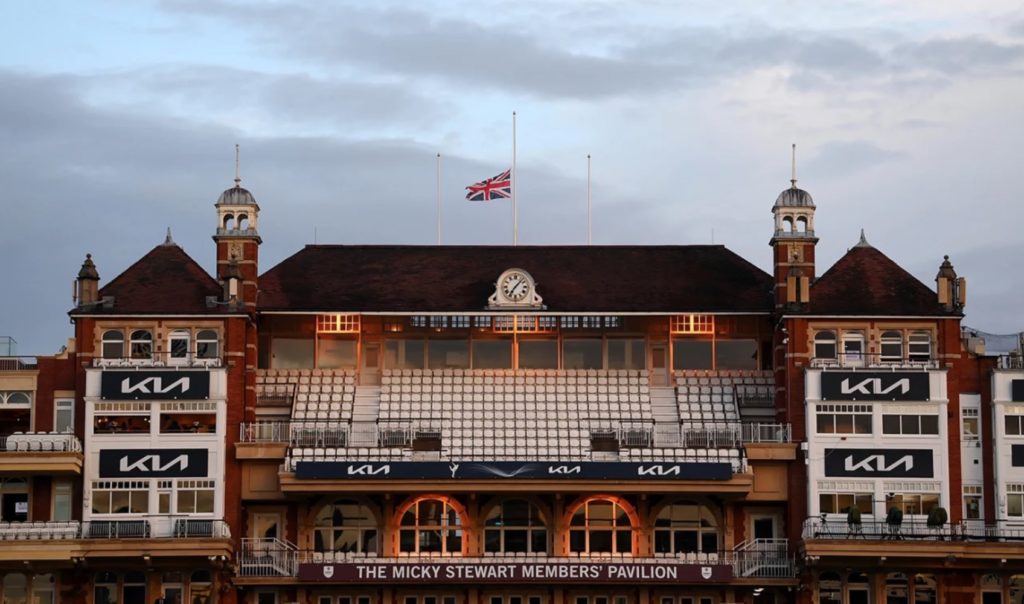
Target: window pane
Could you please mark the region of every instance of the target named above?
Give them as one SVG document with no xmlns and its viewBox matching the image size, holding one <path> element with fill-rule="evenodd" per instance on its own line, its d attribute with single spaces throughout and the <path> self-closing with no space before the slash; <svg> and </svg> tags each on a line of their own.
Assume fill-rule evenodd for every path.
<svg viewBox="0 0 1024 604">
<path fill-rule="evenodd" d="M 627 530 L 616 531 L 616 548 L 615 550 L 617 553 L 628 554 L 632 552 L 631 543 L 631 531 Z"/>
<path fill-rule="evenodd" d="M 834 415 L 830 414 L 818 414 L 816 418 L 817 428 L 817 432 L 823 434 L 834 433 L 835 430 L 834 425 Z"/>
<path fill-rule="evenodd" d="M 428 361 L 430 369 L 459 368 L 469 368 L 469 344 L 467 340 L 429 340 L 428 345 Z"/>
<path fill-rule="evenodd" d="M 872 434 L 872 416 L 869 414 L 853 414 L 854 422 L 854 429 L 856 434 Z"/>
<path fill-rule="evenodd" d="M 757 369 L 757 343 L 752 340 L 718 340 L 715 345 L 716 357 L 716 369 Z"/>
<path fill-rule="evenodd" d="M 558 363 L 558 357 L 557 353 L 558 347 L 556 340 L 521 340 L 518 345 L 519 347 L 519 367 L 527 369 L 557 369 Z"/>
<path fill-rule="evenodd" d="M 599 369 L 603 368 L 602 357 L 602 342 L 598 339 L 591 339 L 587 340 L 564 340 L 563 345 L 563 367 L 567 369 Z"/>
<path fill-rule="evenodd" d="M 883 434 L 900 434 L 900 415 L 883 415 Z"/>
<path fill-rule="evenodd" d="M 1004 416 L 1005 435 L 1021 435 L 1019 416 L 1010 415 Z"/>
<path fill-rule="evenodd" d="M 1016 517 L 1024 516 L 1024 495 L 1015 494 L 1007 495 L 1007 512 L 1009 516 Z"/>
<path fill-rule="evenodd" d="M 920 433 L 920 416 L 914 415 L 900 415 L 902 434 L 915 435 Z"/>
<path fill-rule="evenodd" d="M 645 351 L 644 340 L 640 339 L 611 339 L 607 341 L 608 369 L 634 369 L 639 370 L 645 368 Z"/>
<path fill-rule="evenodd" d="M 836 433 L 849 434 L 853 433 L 853 415 L 849 414 L 838 414 L 835 416 L 836 420 Z"/>
<path fill-rule="evenodd" d="M 473 357 L 472 364 L 473 368 L 482 369 L 512 368 L 512 344 L 511 340 L 495 340 L 493 341 L 473 341 Z"/>
<path fill-rule="evenodd" d="M 583 530 L 575 529 L 570 531 L 570 552 L 582 552 L 586 551 L 586 532 Z"/>
<path fill-rule="evenodd" d="M 196 502 L 196 513 L 212 513 L 214 510 L 214 491 L 208 489 L 198 490 Z"/>
<path fill-rule="evenodd" d="M 356 340 L 350 340 L 334 339 L 324 338 L 319 340 L 318 345 L 318 350 L 317 363 L 319 368 L 343 368 L 352 369 L 356 367 Z"/>
<path fill-rule="evenodd" d="M 273 338 L 271 345 L 272 367 L 277 369 L 302 368 L 313 368 L 314 346 L 314 339 Z"/>
<path fill-rule="evenodd" d="M 590 538 L 590 543 L 589 552 L 594 553 L 612 553 L 612 530 L 595 530 L 591 529 L 589 534 Z"/>
<path fill-rule="evenodd" d="M 713 364 L 711 342 L 706 340 L 673 340 L 673 363 L 675 369 L 711 369 Z"/>
<path fill-rule="evenodd" d="M 938 415 L 925 415 L 921 417 L 921 434 L 937 435 L 939 431 L 938 420 Z"/>
</svg>

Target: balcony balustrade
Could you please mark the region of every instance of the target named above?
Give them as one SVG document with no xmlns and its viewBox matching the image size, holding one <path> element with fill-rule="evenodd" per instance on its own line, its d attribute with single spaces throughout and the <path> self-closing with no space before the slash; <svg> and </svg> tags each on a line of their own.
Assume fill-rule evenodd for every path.
<svg viewBox="0 0 1024 604">
<path fill-rule="evenodd" d="M 170 523 L 163 522 L 155 523 L 149 518 L 137 518 L 110 520 L 68 521 L 0 522 L 0 541 L 23 540 L 125 539 L 174 538 L 178 539 L 201 538 L 213 538 L 226 539 L 231 537 L 228 525 L 221 519 L 185 518 L 172 518 Z"/>
<path fill-rule="evenodd" d="M 823 369 L 850 369 L 919 370 L 936 369 L 940 367 L 939 361 L 926 356 L 912 356 L 908 358 L 895 358 L 882 355 L 878 353 L 841 353 L 833 357 L 815 357 L 811 359 L 811 367 Z"/>
<path fill-rule="evenodd" d="M 897 541 L 910 540 L 1008 542 L 1024 541 L 1024 526 L 1015 526 L 1004 523 L 985 524 L 977 521 L 964 521 L 957 523 L 949 523 L 939 527 L 929 526 L 924 519 L 903 520 L 900 524 L 889 523 L 884 520 L 864 519 L 858 524 L 851 524 L 840 518 L 835 519 L 809 518 L 804 522 L 803 537 L 804 541 L 819 540 L 886 540 Z"/>
<path fill-rule="evenodd" d="M 140 354 L 124 357 L 106 357 L 93 359 L 93 367 L 102 368 L 137 368 L 141 367 L 176 368 L 214 368 L 222 366 L 222 359 L 218 356 L 209 357 L 200 355 L 194 352 L 188 352 L 183 355 L 166 351 L 164 352 L 151 352 L 147 354 Z"/>
<path fill-rule="evenodd" d="M 67 433 L 41 432 L 16 432 L 10 435 L 0 436 L 0 452 L 57 452 L 80 453 L 82 449 L 81 441 L 73 434 Z"/>
</svg>

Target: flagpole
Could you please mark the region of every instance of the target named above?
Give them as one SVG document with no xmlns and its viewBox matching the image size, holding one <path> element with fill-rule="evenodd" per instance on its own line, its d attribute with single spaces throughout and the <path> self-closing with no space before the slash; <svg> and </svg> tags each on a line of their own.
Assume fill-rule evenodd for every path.
<svg viewBox="0 0 1024 604">
<path fill-rule="evenodd" d="M 436 170 L 437 222 L 437 245 L 442 245 L 442 217 L 441 194 L 441 154 L 437 152 L 436 161 Z"/>
<path fill-rule="evenodd" d="M 513 110 L 512 117 L 512 180 L 511 184 L 513 215 L 513 245 L 518 246 L 518 216 L 516 198 L 516 112 Z"/>
<path fill-rule="evenodd" d="M 587 156 L 587 244 L 588 246 L 592 244 L 592 236 L 591 207 L 591 156 L 589 153 Z"/>
</svg>

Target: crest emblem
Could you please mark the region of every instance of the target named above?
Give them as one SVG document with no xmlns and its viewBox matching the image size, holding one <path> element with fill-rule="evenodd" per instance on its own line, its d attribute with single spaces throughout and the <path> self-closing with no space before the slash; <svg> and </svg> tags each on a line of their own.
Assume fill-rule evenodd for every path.
<svg viewBox="0 0 1024 604">
<path fill-rule="evenodd" d="M 323 568 L 323 573 L 324 577 L 328 579 L 332 578 L 334 574 L 334 570 L 335 570 L 333 565 L 325 565 Z"/>
<path fill-rule="evenodd" d="M 713 568 L 709 566 L 701 566 L 701 577 L 705 580 L 711 579 L 713 572 Z"/>
</svg>

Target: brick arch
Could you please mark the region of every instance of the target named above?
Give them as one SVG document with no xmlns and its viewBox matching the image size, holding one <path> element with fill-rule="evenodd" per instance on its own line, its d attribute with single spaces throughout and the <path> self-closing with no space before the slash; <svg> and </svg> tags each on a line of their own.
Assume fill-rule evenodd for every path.
<svg viewBox="0 0 1024 604">
<path fill-rule="evenodd" d="M 607 501 L 619 505 L 625 511 L 630 522 L 631 534 L 631 554 L 635 556 L 639 554 L 640 542 L 643 531 L 643 525 L 635 506 L 625 498 L 619 495 L 603 493 L 584 495 L 572 501 L 566 508 L 562 518 L 562 533 L 558 537 L 566 540 L 564 549 L 568 552 L 568 540 L 572 516 L 588 501 Z"/>
<path fill-rule="evenodd" d="M 465 506 L 453 496 L 439 493 L 425 493 L 411 496 L 405 499 L 400 505 L 396 506 L 392 521 L 394 546 L 394 552 L 398 551 L 397 543 L 399 538 L 402 517 L 412 506 L 421 501 L 428 500 L 439 500 L 449 505 L 454 509 L 460 520 L 463 533 L 461 549 L 461 555 L 466 555 L 469 543 L 474 534 L 471 524 L 472 520 Z"/>
</svg>

